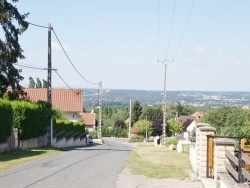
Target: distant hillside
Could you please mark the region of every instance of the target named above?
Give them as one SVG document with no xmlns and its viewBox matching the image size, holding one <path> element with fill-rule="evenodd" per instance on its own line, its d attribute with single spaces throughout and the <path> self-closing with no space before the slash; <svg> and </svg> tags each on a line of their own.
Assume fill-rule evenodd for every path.
<svg viewBox="0 0 250 188">
<path fill-rule="evenodd" d="M 167 101 L 170 102 L 175 103 L 179 102 L 196 106 L 207 106 L 216 107 L 224 105 L 237 106 L 243 107 L 244 106 L 250 106 L 250 92 L 218 92 L 196 91 L 167 91 Z M 152 106 L 157 105 L 161 105 L 163 101 L 163 91 L 137 90 L 102 90 L 102 105 L 109 106 L 129 106 L 129 100 L 132 99 L 132 101 L 138 100 L 143 105 Z M 93 108 L 98 106 L 98 89 L 84 89 L 84 106 L 86 109 Z"/>
</svg>

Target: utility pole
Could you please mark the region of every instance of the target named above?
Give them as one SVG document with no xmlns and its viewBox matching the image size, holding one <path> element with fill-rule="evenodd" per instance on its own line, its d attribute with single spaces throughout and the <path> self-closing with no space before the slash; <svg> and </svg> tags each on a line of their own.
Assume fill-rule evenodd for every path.
<svg viewBox="0 0 250 188">
<path fill-rule="evenodd" d="M 147 114 L 146 116 L 146 143 L 147 141 Z"/>
<path fill-rule="evenodd" d="M 98 135 L 98 139 L 102 139 L 102 127 L 101 129 L 102 123 L 102 81 L 100 81 L 99 86 L 99 126 Z"/>
<path fill-rule="evenodd" d="M 165 62 L 164 64 L 164 90 L 163 105 L 163 141 L 162 145 L 165 146 L 166 132 L 166 68 L 167 66 Z"/>
<path fill-rule="evenodd" d="M 128 138 L 131 139 L 131 117 L 132 119 L 131 115 L 132 117 L 131 108 L 131 98 L 130 100 L 130 104 L 129 117 L 129 127 Z"/>
<path fill-rule="evenodd" d="M 48 27 L 48 75 L 47 80 L 48 84 L 47 89 L 47 102 L 51 104 L 52 104 L 51 91 L 52 86 L 51 85 L 51 70 L 52 72 L 51 63 L 51 25 L 49 22 Z M 52 141 L 53 134 L 52 119 L 52 114 L 49 114 L 50 120 L 51 118 L 50 125 L 48 125 L 47 130 L 47 144 L 50 145 L 51 145 Z"/>
</svg>

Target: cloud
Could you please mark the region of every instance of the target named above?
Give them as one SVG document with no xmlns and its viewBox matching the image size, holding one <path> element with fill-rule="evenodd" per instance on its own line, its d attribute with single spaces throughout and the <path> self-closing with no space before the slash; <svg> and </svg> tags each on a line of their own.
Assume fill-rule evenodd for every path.
<svg viewBox="0 0 250 188">
<path fill-rule="evenodd" d="M 199 55 L 204 55 L 205 53 L 205 51 L 203 47 L 202 46 L 198 46 L 196 49 L 196 53 Z"/>
<path fill-rule="evenodd" d="M 51 45 L 53 50 L 62 50 L 62 49 L 59 43 L 52 42 Z M 62 44 L 63 47 L 65 51 L 70 51 L 71 49 L 71 47 L 67 44 L 63 43 L 65 44 Z"/>
<path fill-rule="evenodd" d="M 105 21 L 99 20 L 98 19 L 97 24 L 102 27 L 107 27 L 108 25 Z"/>
</svg>

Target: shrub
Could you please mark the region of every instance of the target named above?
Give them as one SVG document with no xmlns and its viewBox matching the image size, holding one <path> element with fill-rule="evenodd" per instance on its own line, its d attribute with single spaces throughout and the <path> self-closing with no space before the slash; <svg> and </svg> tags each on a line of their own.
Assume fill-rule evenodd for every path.
<svg viewBox="0 0 250 188">
<path fill-rule="evenodd" d="M 173 139 L 171 140 L 166 140 L 165 144 L 166 146 L 170 146 L 172 144 L 176 146 L 178 144 L 178 140 Z"/>
<path fill-rule="evenodd" d="M 63 134 L 62 135 L 68 134 L 76 136 L 80 136 L 86 133 L 85 128 L 85 126 L 83 122 L 72 122 L 68 120 L 59 119 L 55 120 L 54 119 L 54 124 L 53 128 L 55 136 Z"/>
<path fill-rule="evenodd" d="M 5 142 L 6 142 L 7 138 L 11 135 L 12 127 L 12 123 L 13 119 L 12 114 L 12 109 L 11 105 L 9 101 L 0 99 L 0 130 L 0 143 Z"/>
<path fill-rule="evenodd" d="M 98 138 L 97 131 L 91 131 L 90 130 L 89 135 L 91 135 L 93 139 L 97 139 Z"/>
<path fill-rule="evenodd" d="M 145 139 L 144 138 L 143 136 L 133 136 L 132 138 L 131 136 L 130 142 L 141 142 Z"/>
</svg>

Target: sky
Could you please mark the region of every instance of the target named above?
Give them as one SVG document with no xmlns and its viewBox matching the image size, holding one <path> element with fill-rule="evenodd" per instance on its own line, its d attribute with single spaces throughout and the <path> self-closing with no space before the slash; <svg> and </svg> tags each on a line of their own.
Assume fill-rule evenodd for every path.
<svg viewBox="0 0 250 188">
<path fill-rule="evenodd" d="M 166 77 L 166 90 L 229 91 L 250 91 L 250 20 L 250 1 L 246 0 L 239 1 L 231 0 L 123 0 L 73 0 L 69 1 L 63 0 L 44 0 L 40 1 L 28 0 L 20 0 L 16 5 L 20 13 L 30 13 L 26 20 L 31 23 L 46 27 L 51 24 L 63 47 L 77 71 L 73 67 L 67 58 L 52 31 L 52 68 L 56 69 L 61 78 L 56 73 L 52 71 L 52 88 L 97 88 L 98 84 L 91 84 L 102 82 L 102 88 L 108 89 L 164 90 L 164 66 L 163 62 L 167 64 Z M 22 67 L 24 64 L 39 68 L 48 68 L 48 29 L 29 25 L 29 29 L 20 36 L 20 43 L 26 58 L 19 61 L 17 68 L 22 70 L 21 74 L 24 78 L 20 85 L 27 87 L 29 83 L 29 77 L 47 80 L 47 71 Z"/>
</svg>

